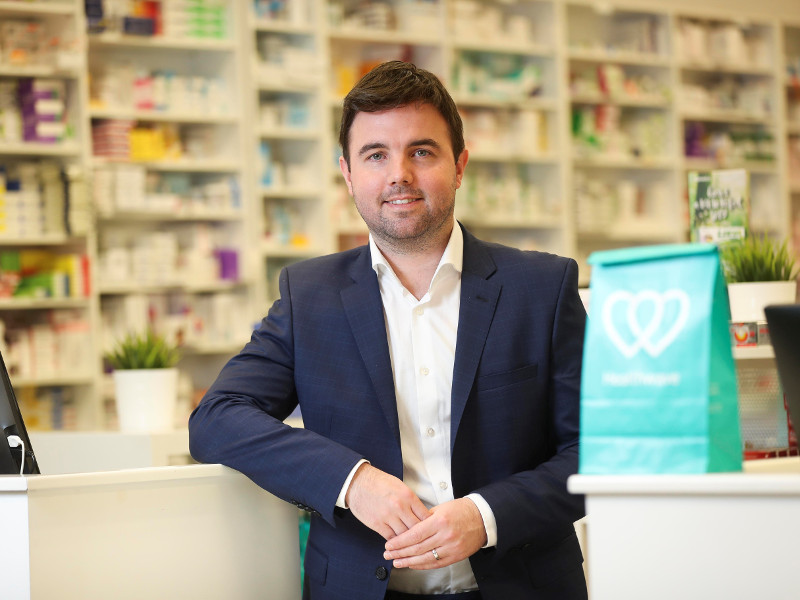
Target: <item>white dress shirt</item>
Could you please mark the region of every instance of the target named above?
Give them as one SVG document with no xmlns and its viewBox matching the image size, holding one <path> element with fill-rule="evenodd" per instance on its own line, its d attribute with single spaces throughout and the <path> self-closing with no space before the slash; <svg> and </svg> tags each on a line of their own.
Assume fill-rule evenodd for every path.
<svg viewBox="0 0 800 600">
<path fill-rule="evenodd" d="M 383 305 L 394 378 L 404 471 L 403 480 L 428 508 L 453 500 L 450 447 L 451 399 L 452 380 L 458 324 L 463 258 L 463 234 L 457 222 L 426 294 L 419 301 L 404 287 L 370 236 L 370 246 L 373 268 L 377 273 Z M 465 559 L 448 567 L 432 570 L 392 569 L 388 589 L 415 594 L 442 594 L 478 589 L 469 561 Z M 479 494 L 468 494 L 481 513 L 487 533 L 487 547 L 496 545 L 496 523 L 491 509 Z M 343 487 L 338 504 L 344 507 L 344 498 L 358 463 Z"/>
</svg>

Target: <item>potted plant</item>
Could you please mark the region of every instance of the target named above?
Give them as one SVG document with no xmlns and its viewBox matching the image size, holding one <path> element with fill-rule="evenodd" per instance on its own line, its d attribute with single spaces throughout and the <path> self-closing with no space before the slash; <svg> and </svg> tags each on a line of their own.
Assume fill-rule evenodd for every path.
<svg viewBox="0 0 800 600">
<path fill-rule="evenodd" d="M 151 331 L 140 333 L 129 333 L 121 340 L 104 356 L 114 369 L 113 374 L 116 404 L 120 430 L 128 432 L 148 432 L 174 429 L 175 408 L 176 404 L 178 371 L 175 367 L 180 357 L 178 347 Z"/>
<path fill-rule="evenodd" d="M 721 247 L 721 258 L 727 282 L 731 313 L 731 319 L 734 323 L 765 321 L 764 307 L 771 304 L 788 304 L 795 303 L 797 270 L 795 266 L 795 257 L 788 251 L 788 241 L 778 242 L 763 234 L 759 236 L 748 234 L 744 239 L 730 242 Z"/>
</svg>

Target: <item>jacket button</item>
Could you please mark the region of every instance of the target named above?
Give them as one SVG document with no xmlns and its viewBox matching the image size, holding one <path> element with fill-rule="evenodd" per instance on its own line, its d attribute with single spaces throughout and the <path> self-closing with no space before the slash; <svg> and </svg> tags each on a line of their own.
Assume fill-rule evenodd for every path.
<svg viewBox="0 0 800 600">
<path fill-rule="evenodd" d="M 386 579 L 388 574 L 387 570 L 385 567 L 381 566 L 376 569 L 375 574 L 377 579 L 382 581 Z"/>
</svg>

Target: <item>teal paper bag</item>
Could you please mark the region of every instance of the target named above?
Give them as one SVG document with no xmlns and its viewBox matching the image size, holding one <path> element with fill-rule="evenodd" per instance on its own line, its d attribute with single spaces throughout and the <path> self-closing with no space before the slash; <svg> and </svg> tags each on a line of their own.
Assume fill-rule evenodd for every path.
<svg viewBox="0 0 800 600">
<path fill-rule="evenodd" d="M 742 449 L 739 419 L 737 385 L 729 332 L 729 303 L 716 246 L 709 244 L 683 244 L 622 249 L 593 253 L 588 260 L 593 267 L 590 296 L 590 314 L 586 331 L 581 389 L 580 472 L 586 474 L 645 474 L 741 471 Z"/>
</svg>

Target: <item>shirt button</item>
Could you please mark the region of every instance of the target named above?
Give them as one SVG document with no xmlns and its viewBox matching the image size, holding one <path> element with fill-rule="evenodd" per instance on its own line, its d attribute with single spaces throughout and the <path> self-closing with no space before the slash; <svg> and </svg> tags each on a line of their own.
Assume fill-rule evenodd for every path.
<svg viewBox="0 0 800 600">
<path fill-rule="evenodd" d="M 429 370 L 427 367 L 423 367 L 420 369 L 420 373 L 423 375 L 427 375 L 429 374 Z"/>
<path fill-rule="evenodd" d="M 434 437 L 435 433 L 435 432 L 434 428 L 430 427 L 426 430 L 427 437 Z"/>
<path fill-rule="evenodd" d="M 442 490 L 446 490 L 448 487 L 448 483 L 444 481 L 441 481 L 439 484 L 440 489 Z"/>
<path fill-rule="evenodd" d="M 417 316 L 419 316 L 423 315 L 424 311 L 425 310 L 421 307 L 418 307 L 414 309 L 414 314 Z"/>
<path fill-rule="evenodd" d="M 388 574 L 387 570 L 385 567 L 381 566 L 376 569 L 375 574 L 376 578 L 381 581 L 385 580 Z"/>
</svg>

